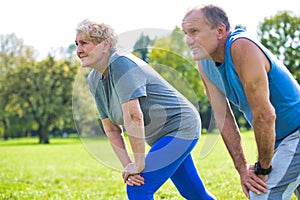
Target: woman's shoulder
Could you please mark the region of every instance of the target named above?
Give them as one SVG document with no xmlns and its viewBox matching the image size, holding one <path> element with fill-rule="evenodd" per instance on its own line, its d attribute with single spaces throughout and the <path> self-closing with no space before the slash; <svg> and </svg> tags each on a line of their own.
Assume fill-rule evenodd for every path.
<svg viewBox="0 0 300 200">
<path fill-rule="evenodd" d="M 114 58 L 110 64 L 110 65 L 115 66 L 124 65 L 122 66 L 127 65 L 136 65 L 136 63 L 133 58 L 134 58 L 132 54 L 124 54 L 120 55 L 120 54 Z"/>
<path fill-rule="evenodd" d="M 139 58 L 135 59 L 133 54 L 123 54 L 123 55 L 119 55 L 116 57 L 114 59 L 110 64 L 109 66 L 109 70 L 111 74 L 116 74 L 114 73 L 120 74 L 120 73 L 122 74 L 129 71 L 133 69 L 138 69 L 141 65 L 138 61 Z"/>
</svg>

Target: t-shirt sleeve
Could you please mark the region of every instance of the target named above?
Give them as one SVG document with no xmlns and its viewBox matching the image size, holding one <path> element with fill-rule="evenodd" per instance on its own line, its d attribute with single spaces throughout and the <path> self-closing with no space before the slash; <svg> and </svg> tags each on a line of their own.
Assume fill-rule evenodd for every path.
<svg viewBox="0 0 300 200">
<path fill-rule="evenodd" d="M 128 58 L 124 56 L 122 56 L 117 59 L 111 64 L 112 75 L 114 82 L 114 86 L 118 95 L 120 103 L 122 104 L 130 100 L 138 98 L 147 96 L 146 89 L 146 83 L 147 81 L 146 76 L 142 69 L 134 62 Z"/>
</svg>

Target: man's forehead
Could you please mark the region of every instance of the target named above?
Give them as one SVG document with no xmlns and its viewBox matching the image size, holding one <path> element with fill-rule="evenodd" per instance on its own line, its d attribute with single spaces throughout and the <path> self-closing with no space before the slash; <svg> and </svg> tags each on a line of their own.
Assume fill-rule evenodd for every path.
<svg viewBox="0 0 300 200">
<path fill-rule="evenodd" d="M 194 10 L 190 12 L 183 18 L 182 22 L 182 26 L 185 25 L 189 25 L 187 24 L 198 22 L 202 20 L 203 18 L 204 17 L 202 12 L 198 10 Z"/>
<path fill-rule="evenodd" d="M 196 9 L 190 11 L 185 15 L 184 19 L 195 18 L 202 18 L 204 14 L 203 14 L 202 10 Z"/>
</svg>

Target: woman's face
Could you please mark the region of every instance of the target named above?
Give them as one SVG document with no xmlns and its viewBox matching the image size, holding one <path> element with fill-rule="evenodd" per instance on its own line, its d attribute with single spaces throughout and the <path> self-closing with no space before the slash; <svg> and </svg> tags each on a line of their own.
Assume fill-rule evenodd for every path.
<svg viewBox="0 0 300 200">
<path fill-rule="evenodd" d="M 82 67 L 90 67 L 97 63 L 97 62 L 99 55 L 94 54 L 93 51 L 97 45 L 95 44 L 91 41 L 84 38 L 82 33 L 81 32 L 77 32 L 75 42 L 77 46 L 77 55 L 81 62 Z"/>
</svg>

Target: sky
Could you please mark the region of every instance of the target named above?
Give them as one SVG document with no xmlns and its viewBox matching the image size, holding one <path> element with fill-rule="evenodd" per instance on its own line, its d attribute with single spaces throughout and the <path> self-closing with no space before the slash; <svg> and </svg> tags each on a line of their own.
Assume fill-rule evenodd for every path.
<svg viewBox="0 0 300 200">
<path fill-rule="evenodd" d="M 8 34 L 15 33 L 18 38 L 23 40 L 25 45 L 31 46 L 39 53 L 39 57 L 41 58 L 61 47 L 67 47 L 74 42 L 76 33 L 75 28 L 80 21 L 87 18 L 108 24 L 113 27 L 117 34 L 123 34 L 138 29 L 160 29 L 172 31 L 177 26 L 181 27 L 181 21 L 188 9 L 198 5 L 207 4 L 214 4 L 220 6 L 227 12 L 230 22 L 233 27 L 237 24 L 241 24 L 247 27 L 248 31 L 255 35 L 259 23 L 266 17 L 274 16 L 279 11 L 286 10 L 291 11 L 300 17 L 300 0 L 254 0 L 248 1 L 226 0 L 123 0 L 74 0 L 70 1 L 66 0 L 5 0 L 1 2 L 0 23 L 0 34 Z"/>
</svg>

